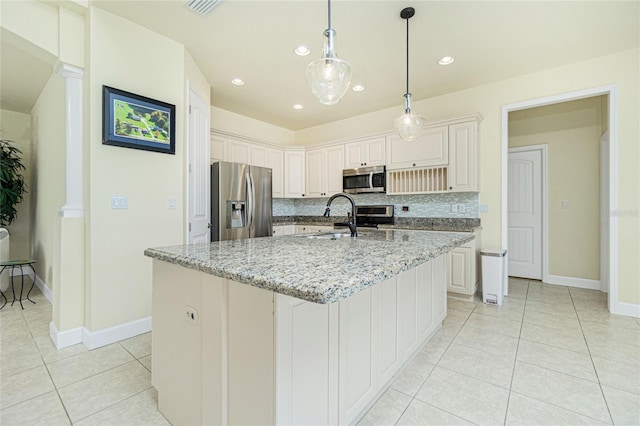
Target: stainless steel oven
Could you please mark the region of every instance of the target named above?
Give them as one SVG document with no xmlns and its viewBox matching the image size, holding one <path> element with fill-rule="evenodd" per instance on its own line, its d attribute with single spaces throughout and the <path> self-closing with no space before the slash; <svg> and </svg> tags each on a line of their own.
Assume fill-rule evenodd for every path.
<svg viewBox="0 0 640 426">
<path fill-rule="evenodd" d="M 343 192 L 351 194 L 364 193 L 386 193 L 386 179 L 385 166 L 375 166 L 373 167 L 364 167 L 353 169 L 347 169 L 343 170 Z"/>
</svg>

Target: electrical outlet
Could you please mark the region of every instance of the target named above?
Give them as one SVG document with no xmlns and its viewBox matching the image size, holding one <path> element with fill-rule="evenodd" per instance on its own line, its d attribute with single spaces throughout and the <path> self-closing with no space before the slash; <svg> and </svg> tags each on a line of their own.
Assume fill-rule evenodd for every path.
<svg viewBox="0 0 640 426">
<path fill-rule="evenodd" d="M 479 213 L 489 213 L 489 206 L 485 204 L 481 204 L 480 206 L 479 204 Z"/>
<path fill-rule="evenodd" d="M 194 307 L 187 305 L 185 307 L 185 315 L 186 321 L 190 323 L 195 324 L 198 322 L 199 316 L 198 312 Z"/>
<path fill-rule="evenodd" d="M 455 213 L 458 212 L 458 204 L 451 204 L 451 212 Z"/>
<path fill-rule="evenodd" d="M 463 204 L 458 204 L 457 207 L 457 211 L 461 213 L 464 213 L 465 211 L 465 205 Z"/>
<path fill-rule="evenodd" d="M 568 209 L 569 205 L 569 201 L 567 200 L 562 200 L 561 203 L 561 208 L 564 209 Z"/>
</svg>

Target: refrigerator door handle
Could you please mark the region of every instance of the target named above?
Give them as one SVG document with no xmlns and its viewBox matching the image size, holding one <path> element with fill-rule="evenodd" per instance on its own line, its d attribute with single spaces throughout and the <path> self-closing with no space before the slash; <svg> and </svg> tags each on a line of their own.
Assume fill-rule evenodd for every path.
<svg viewBox="0 0 640 426">
<path fill-rule="evenodd" d="M 255 192 L 253 179 L 251 173 L 247 173 L 246 180 L 247 178 L 247 198 L 248 222 L 247 226 L 249 230 L 249 236 L 253 238 L 252 232 L 253 222 L 255 210 L 255 204 L 254 206 L 255 196 Z"/>
</svg>

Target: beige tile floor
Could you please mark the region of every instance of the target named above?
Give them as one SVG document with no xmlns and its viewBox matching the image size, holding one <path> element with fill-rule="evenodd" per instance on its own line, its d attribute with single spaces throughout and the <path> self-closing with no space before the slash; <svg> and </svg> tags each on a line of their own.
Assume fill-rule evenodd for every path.
<svg viewBox="0 0 640 426">
<path fill-rule="evenodd" d="M 539 282 L 512 278 L 510 282 L 510 295 L 500 307 L 449 299 L 448 316 L 442 328 L 361 420 L 360 425 L 574 425 L 609 424 L 640 426 L 640 319 L 614 315 L 607 313 L 607 296 L 602 292 L 548 285 Z"/>
<path fill-rule="evenodd" d="M 35 287 L 31 297 L 37 303 L 23 302 L 25 308 L 23 312 L 17 303 L 12 307 L 8 303 L 0 312 L 0 425 L 51 425 L 168 425 L 167 420 L 157 411 L 157 393 L 151 385 L 151 332 L 133 338 L 90 351 L 80 344 L 57 351 L 49 336 L 49 326 L 52 316 L 51 305 Z"/>
<path fill-rule="evenodd" d="M 605 295 L 600 292 L 545 285 L 539 282 L 511 279 L 511 293 L 501 308 L 449 299 L 448 316 L 442 329 L 398 377 L 360 422 L 364 425 L 527 424 L 544 425 L 603 424 L 640 425 L 640 320 L 607 314 Z M 24 312 L 17 305 L 5 307 L 0 313 L 0 425 L 168 425 L 167 421 L 157 410 L 157 394 L 150 382 L 151 358 L 151 337 L 149 333 L 91 351 L 80 344 L 57 351 L 48 336 L 52 305 L 36 290 L 36 305 L 27 302 Z"/>
</svg>

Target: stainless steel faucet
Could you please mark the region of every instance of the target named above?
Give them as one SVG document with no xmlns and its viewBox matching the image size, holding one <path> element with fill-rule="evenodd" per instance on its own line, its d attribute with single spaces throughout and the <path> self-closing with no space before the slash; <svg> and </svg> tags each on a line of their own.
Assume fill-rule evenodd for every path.
<svg viewBox="0 0 640 426">
<path fill-rule="evenodd" d="M 330 217 L 330 206 L 333 200 L 338 197 L 343 197 L 348 199 L 352 207 L 352 211 L 350 216 L 348 215 L 348 226 L 351 232 L 351 237 L 358 237 L 356 225 L 356 205 L 354 199 L 349 195 L 345 193 L 337 193 L 330 197 L 327 203 L 327 206 L 324 213 L 324 217 Z"/>
</svg>

